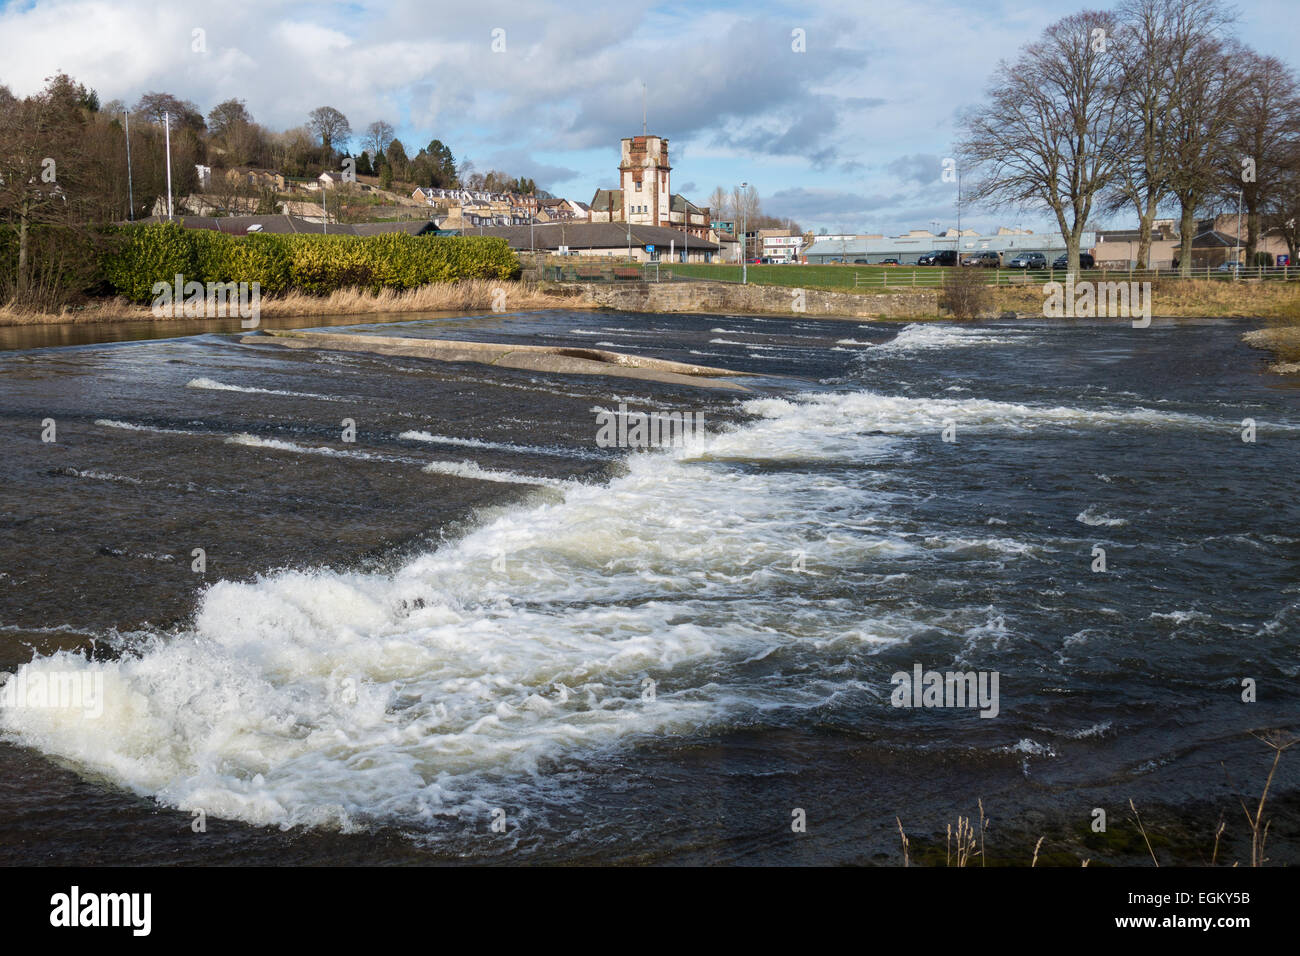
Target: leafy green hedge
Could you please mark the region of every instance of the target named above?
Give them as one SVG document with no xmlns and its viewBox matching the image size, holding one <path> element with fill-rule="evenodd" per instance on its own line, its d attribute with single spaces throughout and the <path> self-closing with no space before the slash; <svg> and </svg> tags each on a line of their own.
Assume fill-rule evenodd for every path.
<svg viewBox="0 0 1300 956">
<path fill-rule="evenodd" d="M 166 224 L 120 228 L 113 252 L 105 260 L 105 275 L 118 293 L 137 302 L 149 301 L 155 282 L 173 283 L 178 273 L 188 282 L 259 282 L 263 295 L 295 290 L 314 295 L 354 287 L 376 292 L 386 287 L 402 290 L 427 284 L 469 279 L 508 279 L 519 275 L 519 261 L 503 239 L 484 237 L 418 237 L 400 233 L 369 237 L 318 234 L 259 234 L 239 236 Z"/>
</svg>

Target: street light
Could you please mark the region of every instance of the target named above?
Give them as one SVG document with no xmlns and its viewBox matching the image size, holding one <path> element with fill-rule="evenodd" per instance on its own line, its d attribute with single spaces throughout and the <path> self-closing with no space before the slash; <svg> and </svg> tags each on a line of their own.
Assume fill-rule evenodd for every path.
<svg viewBox="0 0 1300 956">
<path fill-rule="evenodd" d="M 744 201 L 744 197 L 743 190 L 747 189 L 749 184 L 745 181 L 740 184 L 742 191 L 742 233 L 741 237 L 742 267 L 742 284 L 747 284 L 747 205 Z"/>
<path fill-rule="evenodd" d="M 1236 219 L 1236 241 L 1234 249 L 1234 268 L 1233 275 L 1234 279 L 1240 279 L 1241 266 L 1240 259 L 1240 213 L 1242 198 L 1242 191 L 1239 187 L 1238 191 Z"/>
</svg>

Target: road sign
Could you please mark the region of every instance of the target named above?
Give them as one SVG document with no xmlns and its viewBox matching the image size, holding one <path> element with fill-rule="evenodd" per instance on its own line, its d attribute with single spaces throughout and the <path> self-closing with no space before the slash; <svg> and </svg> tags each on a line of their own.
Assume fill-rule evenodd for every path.
<svg viewBox="0 0 1300 956">
<path fill-rule="evenodd" d="M 648 245 L 645 247 L 647 252 L 654 252 L 655 250 L 655 245 Z"/>
</svg>

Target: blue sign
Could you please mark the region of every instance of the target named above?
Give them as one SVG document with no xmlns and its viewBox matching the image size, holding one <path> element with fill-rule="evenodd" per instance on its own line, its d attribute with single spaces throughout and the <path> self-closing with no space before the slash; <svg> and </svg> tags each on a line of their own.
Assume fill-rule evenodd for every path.
<svg viewBox="0 0 1300 956">
<path fill-rule="evenodd" d="M 656 245 L 648 245 L 645 247 L 647 252 L 654 252 L 656 247 L 654 246 Z"/>
</svg>

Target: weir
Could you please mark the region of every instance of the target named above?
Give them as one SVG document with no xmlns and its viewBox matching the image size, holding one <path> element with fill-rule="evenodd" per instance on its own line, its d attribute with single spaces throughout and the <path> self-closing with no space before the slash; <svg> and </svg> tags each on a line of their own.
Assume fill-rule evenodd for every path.
<svg viewBox="0 0 1300 956">
<path fill-rule="evenodd" d="M 748 391 L 742 384 L 717 379 L 749 374 L 745 372 L 597 349 L 525 345 L 295 330 L 267 330 L 265 334 L 243 337 L 243 344 L 272 344 L 295 348 L 312 348 L 421 358 L 447 362 L 470 362 L 502 367 L 565 374 L 601 375 L 632 378 L 707 388 Z"/>
</svg>

